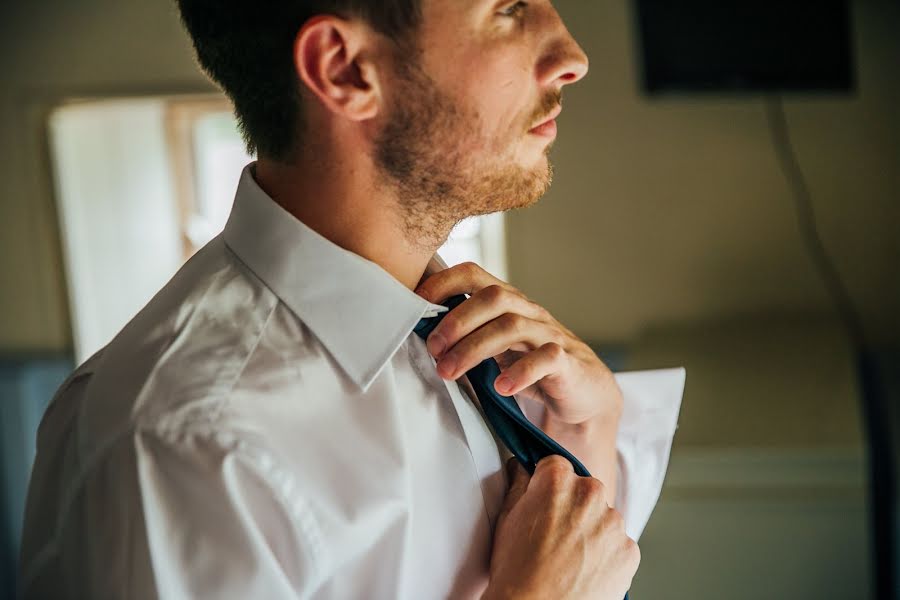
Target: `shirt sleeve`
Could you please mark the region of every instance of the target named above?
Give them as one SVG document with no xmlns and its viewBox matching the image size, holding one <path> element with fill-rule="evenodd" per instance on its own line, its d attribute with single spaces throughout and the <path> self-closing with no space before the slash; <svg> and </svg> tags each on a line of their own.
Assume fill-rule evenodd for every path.
<svg viewBox="0 0 900 600">
<path fill-rule="evenodd" d="M 154 435 L 145 435 L 140 441 L 139 476 L 151 554 L 161 597 L 307 598 L 318 573 L 317 563 L 319 541 L 318 529 L 309 512 L 300 502 L 293 479 L 265 450 L 229 433 L 217 432 L 210 435 L 191 435 L 167 439 Z"/>
<path fill-rule="evenodd" d="M 618 483 L 616 497 L 616 507 L 623 514 L 627 534 L 636 541 L 640 537 L 659 498 L 668 465 L 682 399 L 686 372 L 684 368 L 653 370 L 616 373 L 615 377 L 623 394 L 624 402 L 616 442 Z"/>
<path fill-rule="evenodd" d="M 318 532 L 310 516 L 300 505 L 291 480 L 265 452 L 232 435 L 220 432 L 163 434 L 140 430 L 107 449 L 101 462 L 89 471 L 65 515 L 58 540 L 57 560 L 48 562 L 26 591 L 25 597 L 50 597 L 185 598 L 308 598 L 319 574 L 316 550 Z"/>
<path fill-rule="evenodd" d="M 620 419 L 616 442 L 617 456 L 617 487 L 615 505 L 625 520 L 626 533 L 637 542 L 658 500 L 666 473 L 683 394 L 685 375 L 685 368 L 676 368 L 614 373 L 623 395 L 623 412 Z M 535 424 L 541 424 L 544 407 L 540 402 L 516 396 L 516 399 L 528 419 Z"/>
</svg>

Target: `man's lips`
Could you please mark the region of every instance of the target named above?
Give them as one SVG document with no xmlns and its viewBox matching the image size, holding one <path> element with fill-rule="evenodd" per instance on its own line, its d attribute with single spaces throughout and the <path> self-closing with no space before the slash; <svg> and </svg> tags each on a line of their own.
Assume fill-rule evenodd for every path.
<svg viewBox="0 0 900 600">
<path fill-rule="evenodd" d="M 557 126 L 555 120 L 550 120 L 529 131 L 529 133 L 545 137 L 555 137 L 557 134 Z"/>
<path fill-rule="evenodd" d="M 547 118 L 528 132 L 540 135 L 552 136 L 556 135 L 556 124 L 555 119 L 561 112 L 561 106 L 557 106 L 550 114 Z"/>
</svg>

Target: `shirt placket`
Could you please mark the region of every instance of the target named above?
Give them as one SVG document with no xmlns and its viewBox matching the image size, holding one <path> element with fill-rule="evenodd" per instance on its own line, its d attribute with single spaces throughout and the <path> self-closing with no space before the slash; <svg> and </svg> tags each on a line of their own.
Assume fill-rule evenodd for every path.
<svg viewBox="0 0 900 600">
<path fill-rule="evenodd" d="M 503 451 L 511 456 L 489 426 L 475 394 L 465 375 L 457 380 L 445 380 L 437 374 L 435 360 L 427 350 L 424 341 L 413 334 L 409 339 L 410 345 L 411 359 L 419 363 L 422 374 L 428 380 L 430 385 L 436 385 L 440 381 L 444 397 L 453 405 L 471 455 L 482 493 L 488 521 L 493 531 L 506 491 L 505 472 L 503 468 Z"/>
</svg>

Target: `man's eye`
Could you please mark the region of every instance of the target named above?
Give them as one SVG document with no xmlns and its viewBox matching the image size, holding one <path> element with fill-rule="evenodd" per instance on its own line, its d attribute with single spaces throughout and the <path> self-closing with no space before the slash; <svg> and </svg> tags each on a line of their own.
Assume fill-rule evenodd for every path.
<svg viewBox="0 0 900 600">
<path fill-rule="evenodd" d="M 527 2 L 519 1 L 509 7 L 500 12 L 503 16 L 514 17 L 519 16 L 524 9 L 527 5 Z"/>
</svg>

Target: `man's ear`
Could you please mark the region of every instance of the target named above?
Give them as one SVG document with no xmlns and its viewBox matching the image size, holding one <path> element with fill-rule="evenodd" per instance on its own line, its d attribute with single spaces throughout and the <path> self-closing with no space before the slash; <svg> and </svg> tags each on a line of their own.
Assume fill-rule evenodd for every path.
<svg viewBox="0 0 900 600">
<path fill-rule="evenodd" d="M 378 113 L 381 96 L 376 65 L 373 61 L 375 54 L 376 33 L 360 21 L 349 21 L 333 15 L 319 15 L 307 21 L 297 34 L 294 44 L 294 64 L 300 78 L 326 108 L 356 122 L 371 118 Z"/>
</svg>

